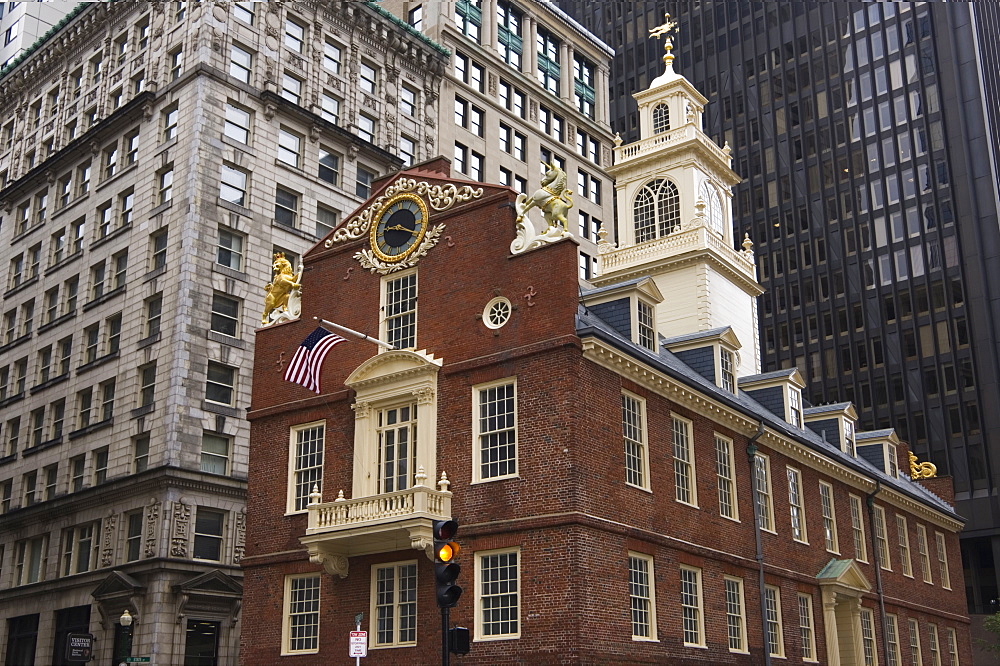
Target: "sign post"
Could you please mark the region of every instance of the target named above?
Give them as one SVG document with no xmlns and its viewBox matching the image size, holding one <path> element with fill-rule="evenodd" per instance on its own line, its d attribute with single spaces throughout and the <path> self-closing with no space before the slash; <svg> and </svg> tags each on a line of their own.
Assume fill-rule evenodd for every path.
<svg viewBox="0 0 1000 666">
<path fill-rule="evenodd" d="M 367 632 L 361 630 L 361 624 L 364 614 L 360 613 L 355 616 L 356 631 L 350 632 L 349 657 L 355 657 L 356 666 L 360 666 L 360 657 L 367 657 Z"/>
</svg>

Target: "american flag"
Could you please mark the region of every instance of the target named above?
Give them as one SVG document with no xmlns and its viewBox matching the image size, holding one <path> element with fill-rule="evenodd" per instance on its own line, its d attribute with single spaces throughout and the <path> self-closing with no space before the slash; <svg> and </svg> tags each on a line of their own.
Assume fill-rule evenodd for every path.
<svg viewBox="0 0 1000 666">
<path fill-rule="evenodd" d="M 320 394 L 320 376 L 323 363 L 328 352 L 336 345 L 345 341 L 345 339 L 318 326 L 300 345 L 290 362 L 284 376 L 286 380 L 299 384 Z"/>
</svg>

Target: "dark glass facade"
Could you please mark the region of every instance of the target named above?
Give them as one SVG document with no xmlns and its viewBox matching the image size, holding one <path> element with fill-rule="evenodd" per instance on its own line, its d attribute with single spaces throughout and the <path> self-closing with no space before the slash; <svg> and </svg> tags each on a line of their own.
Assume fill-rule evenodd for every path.
<svg viewBox="0 0 1000 666">
<path fill-rule="evenodd" d="M 663 23 L 665 10 L 680 23 L 674 41 L 675 67 L 709 98 L 704 129 L 717 141 L 732 145 L 735 171 L 745 180 L 733 190 L 738 239 L 747 231 L 755 243 L 759 279 L 767 290 L 759 302 L 764 371 L 796 366 L 807 380 L 806 396 L 812 405 L 851 400 L 859 412 L 861 431 L 893 427 L 919 457 L 936 463 L 939 474 L 954 477 L 958 511 L 969 520 L 962 545 L 970 610 L 977 613 L 1000 611 L 994 559 L 1000 560 L 1000 413 L 998 343 L 1000 336 L 1000 238 L 996 160 L 1000 127 L 985 120 L 1000 107 L 996 93 L 1000 68 L 990 50 L 1000 36 L 1000 10 L 982 3 L 735 2 L 591 2 L 560 0 L 558 5 L 617 50 L 611 74 L 612 127 L 628 142 L 639 139 L 636 104 L 631 96 L 663 71 L 661 42 L 648 37 L 648 29 Z"/>
</svg>

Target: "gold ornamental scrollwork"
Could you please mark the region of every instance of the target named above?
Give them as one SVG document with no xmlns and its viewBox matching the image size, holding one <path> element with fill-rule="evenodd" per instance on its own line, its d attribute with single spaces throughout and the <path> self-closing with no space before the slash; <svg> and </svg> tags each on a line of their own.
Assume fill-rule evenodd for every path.
<svg viewBox="0 0 1000 666">
<path fill-rule="evenodd" d="M 457 186 L 451 182 L 445 185 L 432 185 L 426 182 L 404 177 L 399 179 L 392 184 L 367 207 L 357 215 L 351 218 L 324 243 L 324 247 L 329 248 L 335 244 L 355 240 L 364 236 L 369 232 L 371 224 L 387 200 L 402 192 L 415 192 L 419 195 L 426 197 L 430 207 L 436 211 L 446 211 L 458 204 L 480 198 L 483 194 L 483 188 L 474 188 L 468 185 Z"/>
<path fill-rule="evenodd" d="M 932 462 L 918 462 L 917 456 L 911 452 L 909 455 L 910 471 L 911 479 L 922 479 L 935 478 L 937 474 L 937 468 Z"/>
</svg>

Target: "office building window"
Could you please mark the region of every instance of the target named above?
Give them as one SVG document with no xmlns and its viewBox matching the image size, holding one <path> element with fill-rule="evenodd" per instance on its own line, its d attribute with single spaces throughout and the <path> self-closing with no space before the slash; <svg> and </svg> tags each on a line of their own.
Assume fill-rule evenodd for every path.
<svg viewBox="0 0 1000 666">
<path fill-rule="evenodd" d="M 229 74 L 242 82 L 249 84 L 251 80 L 252 72 L 252 65 L 253 57 L 251 52 L 235 44 L 231 48 Z"/>
<path fill-rule="evenodd" d="M 200 466 L 201 471 L 212 474 L 227 475 L 229 471 L 230 438 L 220 435 L 207 433 L 203 433 L 202 440 L 202 448 Z"/>
<path fill-rule="evenodd" d="M 149 448 L 150 440 L 148 434 L 144 434 L 137 437 L 133 441 L 133 473 L 139 473 L 144 471 L 148 468 L 149 458 Z"/>
<path fill-rule="evenodd" d="M 163 139 L 164 142 L 172 140 L 177 136 L 179 115 L 179 106 L 175 103 L 162 111 Z"/>
<path fill-rule="evenodd" d="M 225 513 L 198 506 L 196 513 L 194 532 L 193 555 L 194 559 L 217 561 L 222 561 L 222 552 L 225 517 Z"/>
<path fill-rule="evenodd" d="M 217 259 L 217 263 L 233 270 L 242 271 L 242 266 L 244 242 L 244 238 L 242 235 L 220 228 L 219 233 Z"/>
<path fill-rule="evenodd" d="M 323 62 L 323 67 L 334 74 L 339 74 L 341 65 L 342 51 L 338 45 L 328 39 L 324 41 Z"/>
<path fill-rule="evenodd" d="M 594 118 L 594 113 L 596 100 L 595 89 L 595 73 L 596 69 L 593 63 L 577 53 L 574 57 L 574 97 L 577 109 L 584 115 L 590 118 Z"/>
<path fill-rule="evenodd" d="M 63 532 L 62 575 L 66 576 L 86 572 L 96 568 L 99 545 L 100 522 L 76 526 Z"/>
<path fill-rule="evenodd" d="M 319 150 L 318 171 L 318 176 L 322 180 L 337 186 L 340 176 L 340 156 L 334 152 L 328 147 L 321 145 Z"/>
<path fill-rule="evenodd" d="M 379 76 L 377 68 L 363 61 L 359 65 L 359 80 L 358 85 L 361 90 L 372 95 L 377 94 Z"/>
<path fill-rule="evenodd" d="M 162 294 L 158 294 L 146 300 L 145 305 L 146 324 L 145 325 L 145 339 L 159 334 L 162 309 Z"/>
<path fill-rule="evenodd" d="M 143 527 L 144 517 L 142 511 L 126 514 L 125 521 L 126 536 L 125 539 L 125 562 L 131 562 L 136 561 L 140 559 L 143 533 Z"/>
<path fill-rule="evenodd" d="M 284 128 L 279 128 L 278 137 L 278 146 L 277 159 L 282 162 L 291 166 L 296 167 L 300 167 L 302 138 L 301 136 Z"/>
<path fill-rule="evenodd" d="M 227 103 L 225 107 L 224 118 L 224 135 L 234 140 L 244 144 L 249 144 L 249 140 L 252 116 L 250 112 L 232 103 Z"/>
<path fill-rule="evenodd" d="M 375 172 L 369 170 L 359 165 L 356 172 L 356 196 L 363 198 L 368 198 L 371 193 L 371 188 L 376 176 Z"/>
<path fill-rule="evenodd" d="M 324 92 L 321 97 L 321 101 L 320 116 L 326 120 L 335 124 L 339 123 L 340 100 L 336 97 L 329 93 Z"/>
<path fill-rule="evenodd" d="M 543 88 L 556 96 L 560 95 L 560 42 L 556 36 L 544 28 L 538 26 L 536 39 L 537 53 L 537 77 Z"/>
<path fill-rule="evenodd" d="M 18 586 L 39 582 L 45 580 L 48 563 L 48 535 L 24 540 L 15 543 L 15 568 L 13 585 Z"/>
<path fill-rule="evenodd" d="M 154 405 L 156 376 L 156 363 L 153 362 L 140 367 L 139 372 L 140 384 L 139 407 L 149 407 Z"/>
<path fill-rule="evenodd" d="M 299 196 L 280 187 L 276 187 L 275 198 L 274 220 L 277 224 L 293 228 L 297 227 L 296 226 L 298 203 Z"/>
<path fill-rule="evenodd" d="M 296 53 L 302 54 L 305 37 L 306 28 L 298 22 L 290 18 L 286 18 L 284 36 L 284 43 L 287 48 Z"/>
<path fill-rule="evenodd" d="M 282 85 L 281 96 L 285 99 L 297 105 L 301 103 L 302 87 L 303 81 L 295 76 L 286 72 L 282 75 Z"/>
<path fill-rule="evenodd" d="M 455 10 L 455 21 L 461 33 L 478 43 L 480 40 L 482 21 L 482 0 L 457 0 Z"/>
<path fill-rule="evenodd" d="M 216 362 L 209 361 L 207 369 L 206 390 L 205 398 L 209 402 L 232 406 L 234 401 L 236 369 Z"/>
<path fill-rule="evenodd" d="M 224 163 L 221 167 L 220 186 L 220 190 L 219 195 L 222 200 L 241 206 L 246 206 L 247 202 L 248 174 L 244 171 L 228 165 Z"/>
<path fill-rule="evenodd" d="M 231 337 L 238 337 L 239 315 L 240 301 L 218 293 L 213 294 L 212 307 L 211 322 L 210 326 L 211 330 Z"/>
</svg>

